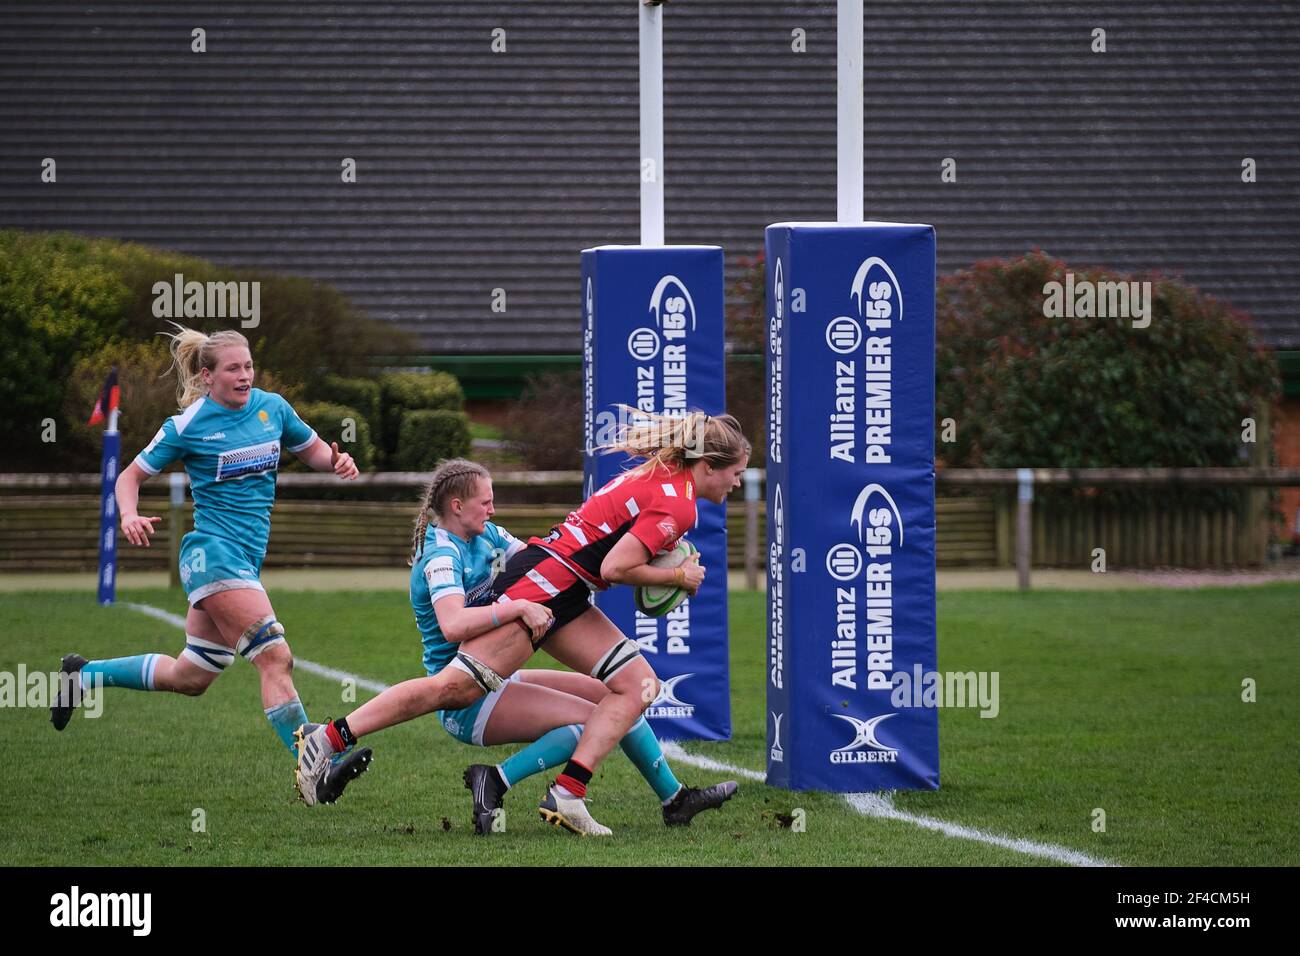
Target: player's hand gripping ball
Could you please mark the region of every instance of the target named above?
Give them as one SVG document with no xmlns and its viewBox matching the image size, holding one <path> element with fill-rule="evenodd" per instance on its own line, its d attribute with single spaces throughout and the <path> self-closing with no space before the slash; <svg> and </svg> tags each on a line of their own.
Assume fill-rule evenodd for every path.
<svg viewBox="0 0 1300 956">
<path fill-rule="evenodd" d="M 637 609 L 647 616 L 656 617 L 665 615 L 677 608 L 688 595 L 687 589 L 673 585 L 651 585 L 634 587 L 634 599 Z M 653 567 L 673 569 L 683 564 L 698 552 L 694 545 L 683 537 L 670 552 L 655 557 L 648 563 Z"/>
</svg>

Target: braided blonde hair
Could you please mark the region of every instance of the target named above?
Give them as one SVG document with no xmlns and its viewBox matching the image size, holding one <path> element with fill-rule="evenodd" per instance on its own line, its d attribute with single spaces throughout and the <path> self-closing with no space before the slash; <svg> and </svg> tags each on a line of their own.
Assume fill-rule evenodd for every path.
<svg viewBox="0 0 1300 956">
<path fill-rule="evenodd" d="M 620 452 L 646 460 L 632 471 L 636 474 L 651 472 L 661 467 L 671 471 L 702 459 L 715 468 L 729 467 L 751 453 L 753 447 L 744 436 L 737 420 L 729 414 L 711 416 L 699 410 L 680 417 L 643 412 L 625 405 L 618 405 L 620 414 L 630 422 L 621 426 L 614 442 L 596 449 L 603 454 Z"/>
<path fill-rule="evenodd" d="M 179 408 L 183 410 L 199 398 L 206 395 L 210 388 L 202 381 L 201 369 L 215 369 L 218 351 L 231 346 L 249 348 L 248 340 L 239 332 L 232 330 L 222 330 L 209 335 L 172 322 L 175 332 L 160 333 L 170 340 L 169 347 L 173 360 L 172 367 L 178 379 L 177 398 Z"/>
<path fill-rule="evenodd" d="M 415 519 L 411 552 L 407 563 L 412 566 L 421 555 L 427 527 L 431 524 L 437 525 L 444 516 L 443 509 L 451 498 L 466 499 L 473 494 L 480 479 L 490 479 L 490 474 L 487 468 L 475 462 L 460 458 L 455 458 L 443 461 L 436 467 L 423 493 L 419 511 Z"/>
</svg>

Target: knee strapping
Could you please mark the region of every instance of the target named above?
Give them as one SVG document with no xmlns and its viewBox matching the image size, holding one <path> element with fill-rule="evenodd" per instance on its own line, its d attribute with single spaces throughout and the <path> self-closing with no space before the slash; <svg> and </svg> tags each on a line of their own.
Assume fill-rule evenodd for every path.
<svg viewBox="0 0 1300 956">
<path fill-rule="evenodd" d="M 449 665 L 467 673 L 486 694 L 500 689 L 506 681 L 486 664 L 463 652 L 458 652 L 456 657 Z"/>
<path fill-rule="evenodd" d="M 591 676 L 607 684 L 618 673 L 641 655 L 639 645 L 624 637 L 620 642 L 616 643 L 597 663 L 591 672 Z"/>
<path fill-rule="evenodd" d="M 267 615 L 254 623 L 246 630 L 237 643 L 237 650 L 245 659 L 251 661 L 273 644 L 284 641 L 285 628 L 271 615 Z"/>
<path fill-rule="evenodd" d="M 229 647 L 188 634 L 186 634 L 186 647 L 180 656 L 205 671 L 218 674 L 224 671 L 233 660 L 234 652 Z"/>
</svg>

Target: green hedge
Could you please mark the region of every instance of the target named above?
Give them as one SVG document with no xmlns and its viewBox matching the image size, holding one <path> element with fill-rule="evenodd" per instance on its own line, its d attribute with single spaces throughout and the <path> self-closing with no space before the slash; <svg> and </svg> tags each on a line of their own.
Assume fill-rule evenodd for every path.
<svg viewBox="0 0 1300 956">
<path fill-rule="evenodd" d="M 1157 275 L 1131 275 L 1069 265 L 1037 251 L 1014 259 L 984 261 L 939 280 L 936 323 L 938 463 L 950 467 L 1199 467 L 1240 465 L 1253 447 L 1243 443 L 1243 419 L 1254 417 L 1278 394 L 1278 372 L 1273 356 L 1251 342 L 1249 316 L 1177 280 Z M 1135 328 L 1132 317 L 1067 316 L 1047 307 L 1049 292 L 1073 273 L 1075 290 L 1085 282 L 1150 282 L 1150 325 Z M 1230 505 L 1237 499 L 1229 492 L 1162 489 L 1156 496 L 1164 504 Z M 1155 493 L 1101 488 L 1094 496 L 1117 505 L 1140 505 Z M 943 419 L 955 424 L 955 441 L 943 441 Z M 1261 429 L 1256 441 L 1270 448 L 1271 436 Z"/>
<path fill-rule="evenodd" d="M 380 437 L 373 431 L 381 422 L 382 406 L 381 402 L 382 392 L 378 381 L 365 378 L 351 378 L 330 374 L 319 377 L 308 383 L 306 390 L 307 397 L 313 401 L 330 403 L 349 407 L 360 412 L 372 428 L 372 439 Z"/>
<path fill-rule="evenodd" d="M 440 371 L 424 372 L 399 372 L 385 373 L 379 377 L 382 403 L 382 444 L 385 454 L 392 456 L 397 454 L 404 417 L 408 412 L 416 410 L 441 410 L 459 412 L 464 408 L 464 393 L 459 381 L 451 374 Z"/>
<path fill-rule="evenodd" d="M 1278 393 L 1278 372 L 1271 355 L 1251 342 L 1249 320 L 1242 312 L 1177 280 L 1155 275 L 1130 275 L 1072 266 L 1039 252 L 1008 260 L 988 260 L 939 280 L 937 302 L 937 420 L 954 419 L 957 440 L 936 447 L 943 462 L 952 467 L 1193 467 L 1238 465 L 1242 457 L 1242 421 Z M 1064 281 L 1072 272 L 1076 289 L 1085 281 L 1151 282 L 1151 325 L 1136 329 L 1131 318 L 1051 317 L 1045 307 L 1048 283 Z"/>
<path fill-rule="evenodd" d="M 58 433 L 59 467 L 47 466 L 43 470 L 99 471 L 101 461 L 103 424 L 88 426 L 87 420 L 111 367 L 116 364 L 119 368 L 121 453 L 123 463 L 130 462 L 149 442 L 168 417 L 177 413 L 176 378 L 169 373 L 171 358 L 164 339 L 143 342 L 116 341 L 77 359 L 67 382 L 62 400 L 62 417 L 65 422 Z M 255 387 L 284 395 L 292 404 L 296 396 L 296 387 L 281 384 L 273 373 L 259 369 L 255 377 Z"/>
<path fill-rule="evenodd" d="M 339 404 L 324 402 L 306 401 L 295 404 L 295 410 L 302 419 L 315 430 L 320 438 L 328 444 L 337 441 L 340 449 L 352 455 L 359 469 L 364 472 L 375 470 L 376 451 L 369 422 L 357 409 Z M 353 434 L 352 441 L 347 440 L 345 433 Z"/>
<path fill-rule="evenodd" d="M 401 471 L 431 471 L 442 459 L 467 456 L 470 452 L 471 440 L 468 417 L 464 412 L 442 409 L 421 409 L 405 412 L 402 416 L 393 467 Z"/>
<path fill-rule="evenodd" d="M 3 229 L 0 233 L 0 365 L 5 370 L 0 377 L 0 441 L 6 449 L 6 458 L 23 460 L 38 468 L 58 470 L 69 465 L 69 445 L 56 437 L 67 433 L 70 420 L 62 412 L 65 387 L 71 379 L 78 355 L 99 351 L 124 328 L 123 317 L 133 294 L 116 270 L 102 260 L 102 244 L 72 236 L 47 237 Z M 43 421 L 55 419 L 56 442 L 42 442 Z M 80 415 L 84 421 L 93 408 L 93 401 Z"/>
<path fill-rule="evenodd" d="M 390 324 L 367 319 L 341 292 L 324 283 L 304 277 L 222 266 L 191 256 L 112 239 L 0 229 L 0 362 L 6 371 L 0 378 L 0 435 L 10 468 L 53 470 L 86 468 L 86 436 L 76 425 L 88 417 L 111 358 L 116 357 L 123 382 L 123 419 L 151 433 L 158 427 L 156 407 L 125 404 L 126 394 L 156 372 L 155 349 L 134 352 L 126 347 L 161 341 L 157 333 L 168 329 L 167 320 L 154 314 L 163 297 L 153 291 L 157 282 L 171 283 L 176 273 L 194 282 L 259 282 L 259 324 L 245 328 L 239 317 L 179 318 L 182 323 L 206 332 L 229 327 L 240 331 L 249 339 L 260 386 L 289 395 L 297 385 L 317 381 L 330 373 L 353 375 L 366 371 L 372 355 L 400 354 L 411 347 L 410 337 Z M 41 441 L 46 419 L 54 419 L 58 440 L 52 444 Z M 88 390 L 91 404 L 81 407 Z M 98 453 L 89 467 L 98 469 Z"/>
</svg>

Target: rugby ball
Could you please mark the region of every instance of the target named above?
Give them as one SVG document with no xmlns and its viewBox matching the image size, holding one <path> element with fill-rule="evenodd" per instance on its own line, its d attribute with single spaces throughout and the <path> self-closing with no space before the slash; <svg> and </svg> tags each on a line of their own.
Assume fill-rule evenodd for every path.
<svg viewBox="0 0 1300 956">
<path fill-rule="evenodd" d="M 656 617 L 665 615 L 678 607 L 688 595 L 687 589 L 670 585 L 653 585 L 649 586 L 635 586 L 634 591 L 634 598 L 637 609 L 647 616 Z M 671 551 L 654 557 L 649 563 L 653 567 L 673 569 L 684 563 L 697 553 L 695 546 L 683 537 Z"/>
</svg>

